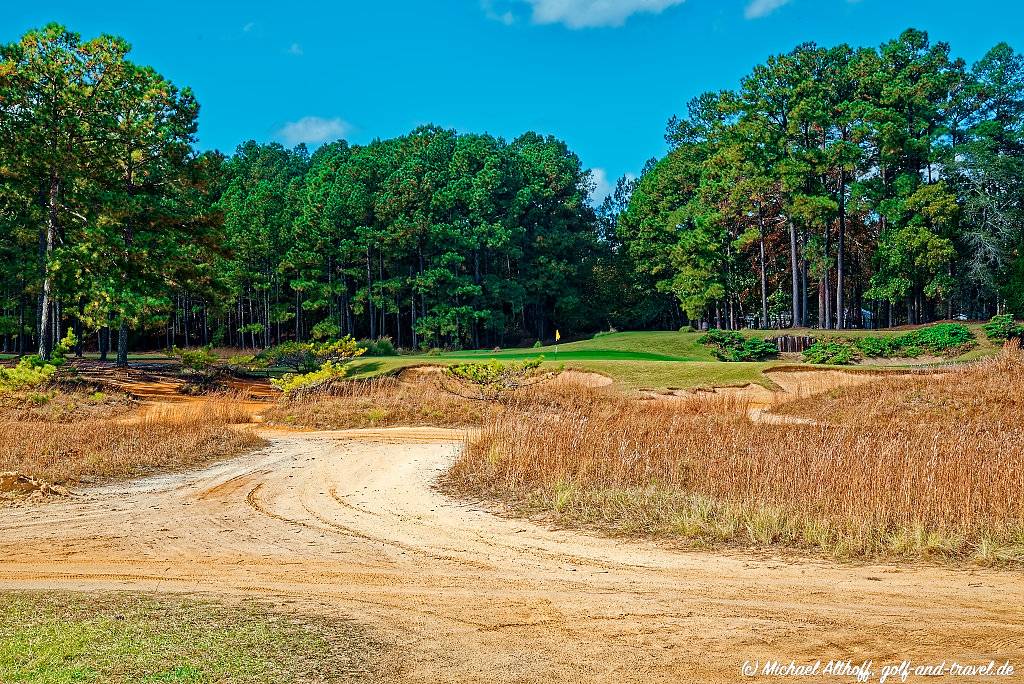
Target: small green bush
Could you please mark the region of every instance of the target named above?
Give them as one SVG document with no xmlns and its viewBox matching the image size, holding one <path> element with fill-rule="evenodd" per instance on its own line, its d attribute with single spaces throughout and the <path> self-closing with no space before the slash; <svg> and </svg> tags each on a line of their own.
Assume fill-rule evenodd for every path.
<svg viewBox="0 0 1024 684">
<path fill-rule="evenodd" d="M 41 362 L 38 356 L 23 357 L 14 368 L 0 368 L 0 394 L 39 387 L 49 381 L 58 368 L 53 364 Z"/>
<path fill-rule="evenodd" d="M 848 365 L 857 359 L 857 353 L 854 347 L 848 343 L 837 340 L 818 340 L 803 352 L 803 358 L 807 363 L 829 365 Z"/>
<path fill-rule="evenodd" d="M 180 359 L 183 368 L 200 373 L 204 373 L 211 370 L 219 361 L 219 357 L 213 353 L 211 347 L 203 347 L 194 349 L 182 348 L 176 346 L 171 349 L 171 355 Z"/>
<path fill-rule="evenodd" d="M 691 325 L 687 325 L 680 327 L 678 331 L 681 333 L 693 333 L 697 332 L 696 328 Z"/>
<path fill-rule="evenodd" d="M 854 339 L 852 343 L 864 356 L 874 358 L 892 358 L 900 355 L 902 351 L 902 346 L 897 337 L 866 336 Z"/>
<path fill-rule="evenodd" d="M 323 342 L 302 342 L 290 341 L 268 348 L 255 357 L 255 362 L 265 367 L 280 366 L 290 368 L 299 373 L 310 373 L 320 369 L 325 362 L 344 363 L 365 353 L 365 349 L 361 349 L 350 335 L 338 340 Z"/>
<path fill-rule="evenodd" d="M 533 348 L 539 348 L 543 347 L 543 343 L 539 340 L 538 340 L 533 344 Z"/>
<path fill-rule="evenodd" d="M 923 350 L 936 354 L 949 354 L 955 351 L 960 352 L 965 351 L 975 344 L 973 333 L 966 325 L 959 323 L 940 323 L 906 333 L 901 339 L 905 347 L 919 347 Z"/>
<path fill-rule="evenodd" d="M 454 382 L 455 387 L 443 387 L 450 392 L 466 398 L 492 401 L 501 399 L 508 392 L 534 383 L 543 377 L 539 370 L 544 356 L 517 362 L 506 363 L 493 359 L 485 363 L 466 363 L 449 366 L 444 371 L 444 377 Z"/>
<path fill-rule="evenodd" d="M 287 396 L 292 396 L 300 393 L 309 394 L 321 391 L 336 380 L 344 379 L 348 375 L 349 369 L 348 364 L 326 361 L 320 368 L 312 372 L 300 374 L 290 373 L 285 374 L 281 379 L 271 379 L 271 383 Z"/>
<path fill-rule="evenodd" d="M 1011 314 L 1001 314 L 991 318 L 989 322 L 983 325 L 983 329 L 988 339 L 994 343 L 1003 343 L 1010 339 L 1024 337 L 1024 324 L 1020 324 L 1016 322 Z"/>
<path fill-rule="evenodd" d="M 745 361 L 760 361 L 770 358 L 778 353 L 778 347 L 773 343 L 761 337 L 746 338 L 738 331 L 711 329 L 698 340 L 701 344 L 710 347 L 716 358 L 722 361 L 740 362 Z"/>
<path fill-rule="evenodd" d="M 879 358 L 889 358 L 900 357 L 915 358 L 927 353 L 938 355 L 954 356 L 964 352 L 976 344 L 973 333 L 967 326 L 959 323 L 940 323 L 894 336 L 867 336 L 845 341 L 852 345 L 866 357 Z"/>
<path fill-rule="evenodd" d="M 396 356 L 398 353 L 390 337 L 383 337 L 376 340 L 366 339 L 361 340 L 357 343 L 357 347 L 364 350 L 366 356 Z"/>
</svg>

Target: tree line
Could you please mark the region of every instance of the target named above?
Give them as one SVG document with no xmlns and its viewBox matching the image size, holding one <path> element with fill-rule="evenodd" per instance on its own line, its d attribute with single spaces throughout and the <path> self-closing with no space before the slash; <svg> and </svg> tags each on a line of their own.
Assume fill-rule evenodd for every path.
<svg viewBox="0 0 1024 684">
<path fill-rule="evenodd" d="M 822 328 L 874 327 L 958 317 L 985 318 L 1004 311 L 1024 312 L 1024 59 L 1003 42 L 972 66 L 951 56 L 948 43 L 932 43 L 925 32 L 910 30 L 877 48 L 821 47 L 809 42 L 753 68 L 737 89 L 706 93 L 690 102 L 687 115 L 670 120 L 666 137 L 672 151 L 649 166 L 639 180 L 622 179 L 604 208 L 619 244 L 646 288 L 680 304 L 690 319 L 704 320 L 718 327 L 813 325 Z"/>
<path fill-rule="evenodd" d="M 805 45 L 756 67 L 735 90 L 704 94 L 690 104 L 687 116 L 668 122 L 669 154 L 648 164 L 638 179 L 624 178 L 595 212 L 591 174 L 563 141 L 530 132 L 511 140 L 426 125 L 402 136 L 358 146 L 342 140 L 310 150 L 248 141 L 228 155 L 194 149 L 199 107 L 191 91 L 130 60 L 126 41 L 105 35 L 90 40 L 52 24 L 0 48 L 0 329 L 4 351 L 48 355 L 67 329 L 105 358 L 115 347 L 123 365 L 130 345 L 148 348 L 212 344 L 259 349 L 289 340 L 390 337 L 401 348 L 490 347 L 606 328 L 788 326 L 867 327 L 1024 311 L 1022 243 L 1024 62 L 1004 43 L 970 67 L 919 31 L 910 31 L 877 49 Z"/>
<path fill-rule="evenodd" d="M 276 144 L 243 143 L 232 156 L 194 150 L 198 106 L 191 91 L 128 59 L 129 45 L 113 35 L 87 40 L 61 26 L 50 25 L 0 49 L 0 259 L 0 332 L 5 350 L 47 356 L 69 327 L 105 356 L 116 346 L 119 363 L 126 364 L 129 341 L 147 347 L 206 344 L 259 348 L 287 340 L 388 336 L 403 347 L 488 346 L 552 335 L 553 325 L 584 330 L 601 309 L 588 285 L 598 245 L 589 173 L 563 141 L 529 132 L 513 140 L 425 126 L 397 138 L 356 146 L 340 140 L 310 152 L 302 145 L 290 150 Z"/>
</svg>

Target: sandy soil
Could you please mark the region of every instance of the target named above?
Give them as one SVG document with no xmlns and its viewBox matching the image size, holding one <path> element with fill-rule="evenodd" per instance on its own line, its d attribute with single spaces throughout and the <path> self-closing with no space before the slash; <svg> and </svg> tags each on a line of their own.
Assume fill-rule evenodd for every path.
<svg viewBox="0 0 1024 684">
<path fill-rule="evenodd" d="M 394 646 L 382 657 L 394 662 L 395 679 L 404 682 L 739 682 L 743 660 L 839 658 L 924 661 L 945 659 L 1010 661 L 1024 670 L 1024 578 L 1020 573 L 922 567 L 855 566 L 716 553 L 674 551 L 651 544 L 602 539 L 504 518 L 436 493 L 431 484 L 456 455 L 463 433 L 433 428 L 306 433 L 267 432 L 270 447 L 202 471 L 92 489 L 45 506 L 0 511 L 0 588 L 133 589 L 152 591 L 206 591 L 237 596 L 255 595 L 361 620 Z"/>
</svg>

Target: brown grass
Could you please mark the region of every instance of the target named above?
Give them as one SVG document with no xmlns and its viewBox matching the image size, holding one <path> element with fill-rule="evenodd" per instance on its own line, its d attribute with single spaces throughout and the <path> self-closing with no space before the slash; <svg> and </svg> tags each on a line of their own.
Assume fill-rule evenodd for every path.
<svg viewBox="0 0 1024 684">
<path fill-rule="evenodd" d="M 564 395 L 560 411 L 538 413 L 527 405 L 506 413 L 485 426 L 448 475 L 445 485 L 455 491 L 501 499 L 521 512 L 543 515 L 561 524 L 594 527 L 610 533 L 668 537 L 696 546 L 726 544 L 806 550 L 841 558 L 929 558 L 997 563 L 1024 563 L 1024 473 L 1019 452 L 1024 441 L 1024 357 L 1012 348 L 996 359 L 937 377 L 887 378 L 862 387 L 839 389 L 831 396 L 794 403 L 785 411 L 817 419 L 819 424 L 753 424 L 741 411 L 714 409 L 700 402 L 640 401 L 577 389 Z"/>
<path fill-rule="evenodd" d="M 339 429 L 395 426 L 400 425 L 426 425 L 440 427 L 463 427 L 481 424 L 486 416 L 494 413 L 498 409 L 489 403 L 465 399 L 443 391 L 430 382 L 406 383 L 390 376 L 372 379 L 345 382 L 335 386 L 331 395 L 291 399 L 282 398 L 264 412 L 264 418 L 268 423 L 315 429 Z"/>
<path fill-rule="evenodd" d="M 88 480 L 127 479 L 159 471 L 182 469 L 201 465 L 260 446 L 265 442 L 247 429 L 235 429 L 231 425 L 250 422 L 250 414 L 241 403 L 224 398 L 154 406 L 140 416 L 93 418 L 71 421 L 23 420 L 17 421 L 0 418 L 0 471 L 17 471 L 54 483 L 70 484 Z"/>
<path fill-rule="evenodd" d="M 104 419 L 128 415 L 137 409 L 137 402 L 123 392 L 114 389 L 89 386 L 86 382 L 67 385 L 59 384 L 49 387 L 34 390 L 4 393 L 0 393 L 0 422 L 25 421 L 70 422 L 85 420 Z"/>
</svg>

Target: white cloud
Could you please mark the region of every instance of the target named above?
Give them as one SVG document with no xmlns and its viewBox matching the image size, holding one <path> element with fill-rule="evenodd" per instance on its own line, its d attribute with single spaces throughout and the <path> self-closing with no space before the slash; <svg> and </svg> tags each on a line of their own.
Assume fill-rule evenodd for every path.
<svg viewBox="0 0 1024 684">
<path fill-rule="evenodd" d="M 591 169 L 591 181 L 593 185 L 593 190 L 590 195 L 590 201 L 593 207 L 599 207 L 605 199 L 615 191 L 618 181 L 610 179 L 607 172 L 604 168 L 598 167 Z M 624 175 L 627 180 L 632 181 L 636 180 L 637 176 L 631 172 L 626 172 Z"/>
<path fill-rule="evenodd" d="M 290 146 L 300 143 L 307 143 L 311 144 L 324 142 L 330 139 L 337 139 L 343 137 L 351 130 L 351 125 L 339 118 L 324 118 L 313 116 L 307 116 L 293 122 L 288 122 L 277 132 L 277 136 Z"/>
<path fill-rule="evenodd" d="M 658 14 L 670 7 L 681 4 L 686 0 L 519 0 L 528 3 L 532 6 L 532 22 L 540 24 L 560 23 L 573 29 L 609 26 L 621 26 L 631 16 L 638 13 Z"/>
<path fill-rule="evenodd" d="M 748 19 L 755 19 L 767 16 L 788 3 L 792 0 L 751 0 L 745 9 L 744 16 Z"/>
<path fill-rule="evenodd" d="M 500 11 L 495 6 L 494 0 L 481 0 L 481 6 L 487 18 L 504 24 L 507 26 L 514 24 L 516 20 L 514 13 L 510 10 Z"/>
<path fill-rule="evenodd" d="M 593 191 L 591 194 L 591 201 L 595 206 L 600 205 L 607 196 L 611 194 L 614 189 L 614 184 L 610 181 L 606 170 L 602 168 L 593 168 L 591 171 L 591 179 L 594 185 Z"/>
</svg>

